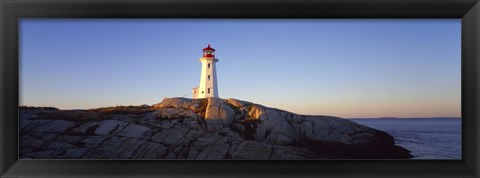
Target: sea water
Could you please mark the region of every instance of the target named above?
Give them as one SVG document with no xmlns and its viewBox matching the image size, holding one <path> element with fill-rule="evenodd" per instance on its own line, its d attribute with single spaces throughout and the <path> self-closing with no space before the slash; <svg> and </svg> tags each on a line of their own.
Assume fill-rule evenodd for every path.
<svg viewBox="0 0 480 178">
<path fill-rule="evenodd" d="M 461 159 L 462 154 L 461 151 L 462 146 L 461 137 L 461 118 L 401 118 L 382 118 L 378 119 L 349 119 L 360 124 L 380 130 L 384 131 L 393 136 L 395 140 L 395 144 L 403 147 L 411 151 L 411 154 L 415 157 L 412 159 Z"/>
</svg>

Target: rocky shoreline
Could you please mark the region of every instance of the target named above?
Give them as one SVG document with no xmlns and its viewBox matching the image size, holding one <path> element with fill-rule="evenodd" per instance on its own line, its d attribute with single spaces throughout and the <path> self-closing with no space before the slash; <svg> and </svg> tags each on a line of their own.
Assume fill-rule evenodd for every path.
<svg viewBox="0 0 480 178">
<path fill-rule="evenodd" d="M 20 146 L 20 159 L 403 159 L 412 157 L 407 149 L 395 145 L 393 137 L 382 131 L 367 127 L 348 120 L 329 116 L 312 116 L 300 115 L 289 112 L 235 99 L 210 98 L 206 99 L 166 98 L 161 102 L 152 106 L 145 105 L 134 107 L 116 107 L 87 110 L 60 110 L 49 108 L 20 108 L 19 136 Z"/>
</svg>

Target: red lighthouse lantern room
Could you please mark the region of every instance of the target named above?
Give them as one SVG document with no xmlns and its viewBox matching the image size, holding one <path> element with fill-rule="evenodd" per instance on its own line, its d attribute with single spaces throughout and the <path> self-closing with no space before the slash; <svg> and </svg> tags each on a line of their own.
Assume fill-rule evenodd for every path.
<svg viewBox="0 0 480 178">
<path fill-rule="evenodd" d="M 206 58 L 215 58 L 215 49 L 210 47 L 210 43 L 208 46 L 209 47 L 204 48 L 203 51 L 203 57 Z"/>
</svg>

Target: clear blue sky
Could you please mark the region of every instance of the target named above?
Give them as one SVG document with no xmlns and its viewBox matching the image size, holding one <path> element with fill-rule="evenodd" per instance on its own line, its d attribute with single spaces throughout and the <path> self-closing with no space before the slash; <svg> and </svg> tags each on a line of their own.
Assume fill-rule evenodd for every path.
<svg viewBox="0 0 480 178">
<path fill-rule="evenodd" d="M 156 104 L 166 97 L 191 96 L 191 89 L 199 84 L 201 63 L 197 60 L 201 55 L 201 49 L 210 44 L 216 49 L 219 92 L 220 97 L 241 99 L 302 114 L 316 114 L 346 117 L 413 117 L 460 116 L 460 76 L 461 66 L 460 19 L 385 20 L 319 20 L 275 20 L 205 19 L 109 20 L 75 20 L 21 19 L 20 24 L 20 104 L 32 106 L 52 106 L 64 109 L 79 109 L 123 105 Z"/>
</svg>

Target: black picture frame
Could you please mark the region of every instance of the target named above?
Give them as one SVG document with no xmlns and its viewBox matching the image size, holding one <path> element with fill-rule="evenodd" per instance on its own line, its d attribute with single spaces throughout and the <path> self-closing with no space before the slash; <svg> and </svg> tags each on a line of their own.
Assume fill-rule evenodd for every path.
<svg viewBox="0 0 480 178">
<path fill-rule="evenodd" d="M 118 1 L 92 0 L 41 0 L 37 1 L 25 0 L 0 0 L 1 19 L 0 82 L 0 176 L 5 177 L 88 177 L 121 176 L 194 177 L 242 177 L 246 176 L 261 177 L 476 177 L 480 176 L 479 148 L 479 119 L 480 39 L 480 4 L 478 0 L 311 0 L 209 0 L 193 1 L 145 0 L 141 1 L 129 0 Z M 220 160 L 216 161 L 192 160 L 18 160 L 18 92 L 19 59 L 18 18 L 462 18 L 462 52 L 461 90 L 462 118 L 462 160 L 340 160 L 258 161 Z"/>
</svg>

